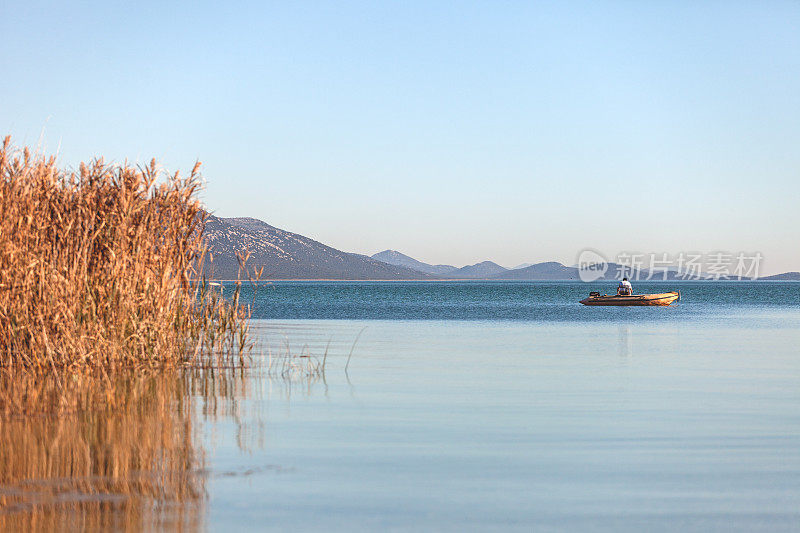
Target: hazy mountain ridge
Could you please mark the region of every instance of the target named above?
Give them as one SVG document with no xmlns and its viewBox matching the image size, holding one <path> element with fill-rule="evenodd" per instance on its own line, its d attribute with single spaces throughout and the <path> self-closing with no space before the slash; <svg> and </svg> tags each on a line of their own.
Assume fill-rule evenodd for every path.
<svg viewBox="0 0 800 533">
<path fill-rule="evenodd" d="M 580 280 L 578 268 L 564 265 L 558 262 L 550 261 L 507 269 L 491 261 L 485 261 L 473 265 L 469 265 L 440 274 L 440 277 L 448 279 L 484 279 L 532 281 L 539 280 Z M 429 273 L 434 266 L 419 261 L 397 251 L 387 250 L 371 256 L 377 260 L 397 261 L 411 268 L 426 269 Z M 599 280 L 617 280 L 617 273 L 623 271 L 632 279 L 637 279 L 637 270 L 613 263 L 609 263 L 607 272 Z M 639 279 L 644 279 L 649 275 L 645 269 L 638 273 Z M 668 272 L 667 280 L 679 279 L 674 272 Z M 663 273 L 654 274 L 653 279 L 663 279 Z"/>
<path fill-rule="evenodd" d="M 507 271 L 507 269 L 490 261 L 485 261 L 471 265 L 467 265 L 460 268 L 449 265 L 432 265 L 415 259 L 409 256 L 395 250 L 385 250 L 371 256 L 372 258 L 392 265 L 403 266 L 440 277 L 451 279 L 480 278 L 489 278 Z"/>
<path fill-rule="evenodd" d="M 443 275 L 446 279 L 486 279 L 527 281 L 566 280 L 580 280 L 579 269 L 574 266 L 568 266 L 554 261 L 531 264 L 525 267 L 519 266 L 509 270 L 489 261 L 474 265 L 470 265 Z M 651 274 L 648 269 L 638 269 L 615 263 L 609 263 L 606 272 L 596 281 L 613 281 L 625 276 L 634 281 L 658 280 L 669 281 L 682 281 L 686 279 L 674 268 L 656 271 Z M 800 273 L 787 273 L 760 279 L 788 280 L 800 279 Z M 395 252 L 408 260 L 409 265 L 416 260 L 399 252 Z M 699 279 L 707 281 L 712 279 L 705 274 Z M 738 279 L 731 277 L 721 277 L 720 280 L 733 280 Z M 479 265 L 493 265 L 493 267 L 480 268 Z M 425 266 L 432 266 L 425 263 L 417 262 Z M 378 258 L 380 253 L 372 257 Z M 745 280 L 750 278 L 741 278 Z"/>
<path fill-rule="evenodd" d="M 462 267 L 448 274 L 447 277 L 452 278 L 474 278 L 478 279 L 489 278 L 493 278 L 509 270 L 491 261 L 485 261 Z"/>
<path fill-rule="evenodd" d="M 580 280 L 578 268 L 553 261 L 534 264 L 521 268 L 507 269 L 491 261 L 485 261 L 459 268 L 449 265 L 430 265 L 394 250 L 386 250 L 370 256 L 341 251 L 304 236 L 277 228 L 257 219 L 245 217 L 225 218 L 208 215 L 205 238 L 213 259 L 207 266 L 207 272 L 212 279 L 236 279 L 238 270 L 237 251 L 250 250 L 249 269 L 264 267 L 263 279 L 420 280 L 451 279 L 485 279 L 530 281 L 543 280 Z M 800 272 L 787 272 L 758 279 L 781 281 L 800 281 Z M 616 280 L 621 265 L 609 263 L 607 271 L 598 281 Z M 628 270 L 626 275 L 634 281 L 647 279 L 649 274 L 646 269 L 638 273 Z M 676 271 L 668 271 L 666 280 L 679 281 L 683 279 Z M 651 275 L 652 280 L 664 280 L 663 271 Z"/>
<path fill-rule="evenodd" d="M 518 280 L 560 280 L 579 279 L 577 268 L 569 267 L 557 262 L 545 262 L 516 269 L 511 269 L 496 276 L 495 279 Z"/>
<path fill-rule="evenodd" d="M 431 265 L 418 260 L 394 250 L 385 250 L 370 256 L 374 259 L 391 265 L 407 267 L 419 271 L 434 275 L 446 275 L 459 269 L 451 265 Z"/>
</svg>

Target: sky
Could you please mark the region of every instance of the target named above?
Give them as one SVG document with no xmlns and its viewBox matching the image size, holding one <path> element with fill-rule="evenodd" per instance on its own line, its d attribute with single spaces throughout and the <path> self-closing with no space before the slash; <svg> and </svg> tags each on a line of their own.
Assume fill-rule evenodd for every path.
<svg viewBox="0 0 800 533">
<path fill-rule="evenodd" d="M 730 251 L 763 254 L 763 274 L 800 269 L 800 1 L 734 2 L 513 2 L 158 2 L 46 3 L 4 1 L 0 6 L 0 134 L 11 134 L 15 144 L 37 146 L 69 166 L 101 155 L 112 161 L 144 162 L 155 156 L 169 170 L 188 171 L 197 159 L 203 163 L 205 205 L 219 217 L 250 216 L 347 251 L 369 254 L 390 248 L 430 263 L 469 264 L 489 259 L 504 265 L 554 260 L 573 265 L 581 249 L 593 248 L 610 257 L 623 252 L 665 253 Z"/>
</svg>

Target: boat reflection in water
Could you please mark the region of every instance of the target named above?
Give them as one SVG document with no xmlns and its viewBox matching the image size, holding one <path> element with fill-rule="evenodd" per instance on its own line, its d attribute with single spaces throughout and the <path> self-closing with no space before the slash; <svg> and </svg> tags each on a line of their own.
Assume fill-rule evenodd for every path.
<svg viewBox="0 0 800 533">
<path fill-rule="evenodd" d="M 96 377 L 66 376 L 46 380 L 8 371 L 0 372 L 0 531 L 29 530 L 111 530 L 196 529 L 202 525 L 206 490 L 206 454 L 200 442 L 200 423 L 196 411 L 201 410 L 204 416 L 214 416 L 222 408 L 234 406 L 224 398 L 243 395 L 244 380 L 237 379 L 235 372 L 180 369 L 117 379 L 109 385 Z M 114 408 L 99 408 L 111 402 Z"/>
</svg>

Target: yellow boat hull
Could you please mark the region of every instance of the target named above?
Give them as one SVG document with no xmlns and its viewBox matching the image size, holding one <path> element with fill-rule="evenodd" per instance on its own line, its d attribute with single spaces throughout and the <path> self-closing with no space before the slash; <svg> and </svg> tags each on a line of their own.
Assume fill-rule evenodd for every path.
<svg viewBox="0 0 800 533">
<path fill-rule="evenodd" d="M 628 296 L 609 295 L 592 296 L 580 301 L 581 304 L 591 306 L 668 306 L 679 298 L 679 292 L 667 292 L 668 293 L 634 295 Z"/>
</svg>

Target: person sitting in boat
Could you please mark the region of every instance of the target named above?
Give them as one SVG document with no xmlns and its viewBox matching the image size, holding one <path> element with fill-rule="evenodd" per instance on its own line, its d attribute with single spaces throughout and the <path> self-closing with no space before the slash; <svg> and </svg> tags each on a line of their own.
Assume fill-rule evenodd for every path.
<svg viewBox="0 0 800 533">
<path fill-rule="evenodd" d="M 624 296 L 629 296 L 633 294 L 632 285 L 625 276 L 619 284 L 617 291 L 617 295 Z"/>
</svg>

